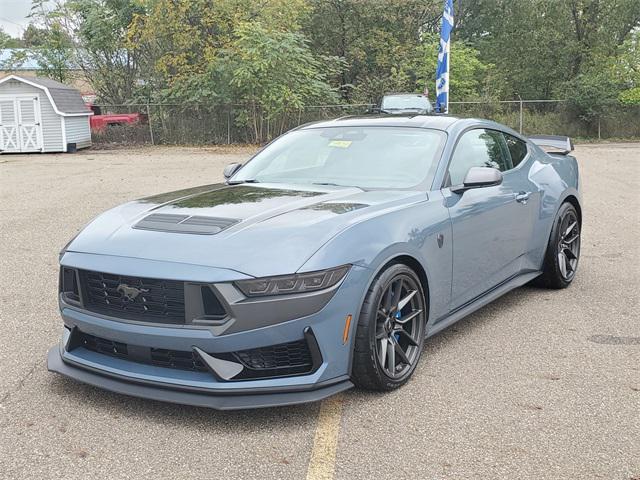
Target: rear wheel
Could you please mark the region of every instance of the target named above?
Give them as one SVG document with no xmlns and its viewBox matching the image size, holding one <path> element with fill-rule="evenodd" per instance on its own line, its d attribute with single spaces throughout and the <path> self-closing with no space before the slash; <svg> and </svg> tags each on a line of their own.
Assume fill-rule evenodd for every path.
<svg viewBox="0 0 640 480">
<path fill-rule="evenodd" d="M 419 278 L 413 270 L 404 264 L 393 264 L 381 273 L 372 284 L 363 304 L 357 326 L 352 377 L 355 384 L 360 387 L 373 390 L 392 390 L 406 383 L 415 369 L 423 350 L 427 310 L 424 292 Z"/>
<path fill-rule="evenodd" d="M 559 289 L 568 287 L 575 277 L 579 259 L 581 226 L 578 214 L 574 206 L 569 203 L 564 203 L 561 207 L 554 222 L 546 252 L 543 268 L 543 274 L 534 281 L 537 285 L 549 288 Z"/>
</svg>

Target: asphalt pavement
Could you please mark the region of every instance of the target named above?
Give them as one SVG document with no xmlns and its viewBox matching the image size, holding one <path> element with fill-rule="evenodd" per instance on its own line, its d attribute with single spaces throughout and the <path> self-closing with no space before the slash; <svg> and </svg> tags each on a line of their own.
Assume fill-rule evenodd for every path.
<svg viewBox="0 0 640 480">
<path fill-rule="evenodd" d="M 640 479 L 640 150 L 640 144 L 579 145 L 575 153 L 581 167 L 584 217 L 581 260 L 576 280 L 569 289 L 554 292 L 525 286 L 507 295 L 427 341 L 425 354 L 411 381 L 398 391 L 384 395 L 352 390 L 322 403 L 242 412 L 222 412 L 130 398 L 79 384 L 46 371 L 47 348 L 57 342 L 62 326 L 57 309 L 58 252 L 86 222 L 109 207 L 148 195 L 222 180 L 223 165 L 250 157 L 251 148 L 150 148 L 80 152 L 76 154 L 0 155 L 0 479 L 166 478 L 283 479 L 489 479 Z"/>
</svg>

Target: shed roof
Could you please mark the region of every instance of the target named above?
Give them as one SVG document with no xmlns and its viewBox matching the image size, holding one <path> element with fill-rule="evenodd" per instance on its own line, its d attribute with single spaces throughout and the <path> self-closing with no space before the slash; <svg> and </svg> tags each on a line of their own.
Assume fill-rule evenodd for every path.
<svg viewBox="0 0 640 480">
<path fill-rule="evenodd" d="M 79 91 L 72 87 L 54 80 L 47 78 L 19 75 L 10 75 L 0 80 L 0 85 L 6 81 L 13 80 L 22 82 L 44 90 L 57 113 L 64 116 L 91 115 L 91 111 L 85 104 Z"/>
</svg>

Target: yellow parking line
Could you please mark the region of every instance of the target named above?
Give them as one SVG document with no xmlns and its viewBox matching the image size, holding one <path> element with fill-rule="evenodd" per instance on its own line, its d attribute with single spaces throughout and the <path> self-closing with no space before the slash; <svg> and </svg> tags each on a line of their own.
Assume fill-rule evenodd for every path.
<svg viewBox="0 0 640 480">
<path fill-rule="evenodd" d="M 332 480 L 334 477 L 337 449 L 343 402 L 343 397 L 341 393 L 322 401 L 318 418 L 318 423 L 315 434 L 313 447 L 307 473 L 307 480 Z"/>
</svg>

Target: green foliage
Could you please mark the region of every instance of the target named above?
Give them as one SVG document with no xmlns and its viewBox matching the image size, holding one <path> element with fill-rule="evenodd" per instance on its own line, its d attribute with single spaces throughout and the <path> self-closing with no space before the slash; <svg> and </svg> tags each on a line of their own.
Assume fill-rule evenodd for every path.
<svg viewBox="0 0 640 480">
<path fill-rule="evenodd" d="M 0 49 L 11 48 L 18 48 L 23 46 L 22 42 L 19 38 L 15 38 L 6 33 L 1 27 L 0 29 Z"/>
<path fill-rule="evenodd" d="M 289 110 L 298 109 L 310 104 L 332 103 L 337 99 L 326 80 L 326 66 L 312 54 L 303 35 L 299 33 L 267 31 L 258 21 L 240 24 L 234 32 L 235 39 L 219 64 L 221 68 L 231 72 L 231 85 L 236 95 L 251 104 L 261 107 L 270 118 Z"/>
<path fill-rule="evenodd" d="M 202 103 L 203 99 L 217 103 L 240 103 L 245 107 L 236 109 L 238 121 L 251 125 L 256 139 L 262 137 L 263 122 L 278 119 L 283 123 L 286 114 L 312 104 L 329 104 L 337 102 L 337 96 L 327 81 L 327 72 L 331 72 L 339 64 L 335 59 L 319 58 L 313 55 L 304 36 L 299 33 L 269 30 L 259 22 L 244 22 L 236 27 L 227 46 L 218 50 L 210 60 L 204 71 L 175 81 L 168 93 L 170 99 L 191 103 Z M 273 128 L 266 133 L 268 137 Z M 281 130 L 276 127 L 277 134 Z"/>
<path fill-rule="evenodd" d="M 32 23 L 30 23 L 25 30 L 22 35 L 22 42 L 24 46 L 28 48 L 39 47 L 46 43 L 47 35 L 47 29 L 38 27 Z"/>
<path fill-rule="evenodd" d="M 19 49 L 14 51 L 11 56 L 1 67 L 7 70 L 14 70 L 20 67 L 30 58 L 36 61 L 39 69 L 39 74 L 63 82 L 68 81 L 70 74 L 70 66 L 73 60 L 71 39 L 65 31 L 61 23 L 57 21 L 52 21 L 47 28 L 39 30 L 40 39 L 37 44 L 28 44 L 32 46 L 29 50 L 23 49 Z M 23 38 L 21 45 L 26 43 Z M 35 30 L 31 28 L 31 33 Z"/>
<path fill-rule="evenodd" d="M 640 87 L 637 87 L 620 92 L 618 99 L 622 104 L 629 105 L 640 105 Z"/>
<path fill-rule="evenodd" d="M 70 66 L 73 58 L 71 41 L 60 23 L 54 21 L 47 30 L 43 44 L 35 49 L 33 55 L 39 67 L 41 74 L 63 83 L 69 79 Z"/>
<path fill-rule="evenodd" d="M 577 111 L 579 117 L 589 122 L 596 117 L 602 116 L 606 111 L 616 103 L 619 89 L 618 84 L 611 76 L 608 69 L 603 69 L 598 65 L 594 65 L 594 67 L 580 74 L 570 82 L 567 83 L 567 95 L 571 103 Z"/>
<path fill-rule="evenodd" d="M 134 49 L 128 48 L 127 44 L 129 28 L 135 16 L 146 13 L 144 9 L 136 0 L 67 0 L 67 2 L 59 7 L 67 19 L 69 29 L 73 31 L 76 38 L 76 47 L 74 51 L 75 60 L 84 73 L 102 102 L 121 104 L 133 100 L 140 94 L 138 82 L 140 78 L 139 71 L 139 59 Z"/>
</svg>

